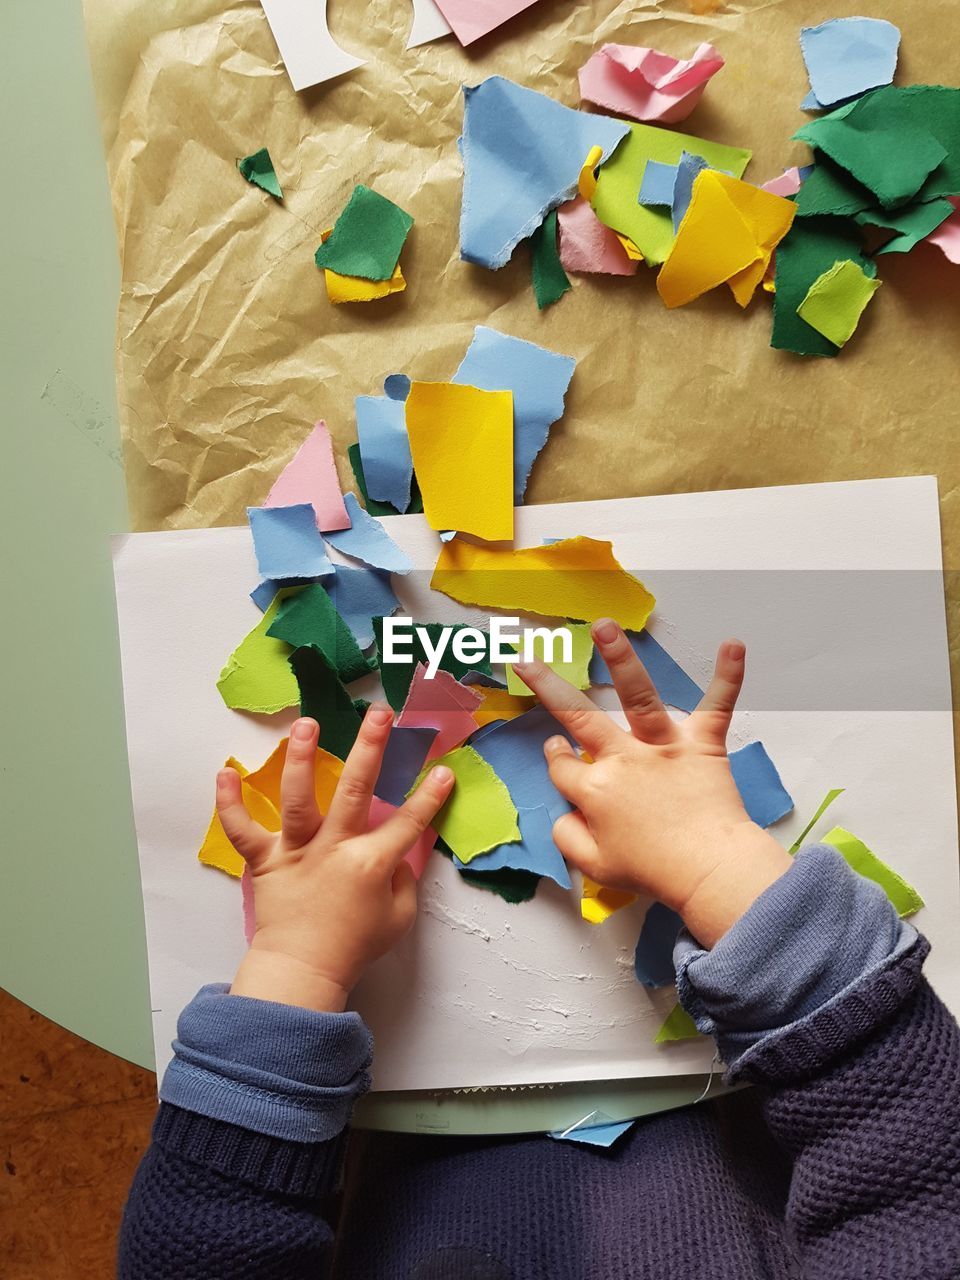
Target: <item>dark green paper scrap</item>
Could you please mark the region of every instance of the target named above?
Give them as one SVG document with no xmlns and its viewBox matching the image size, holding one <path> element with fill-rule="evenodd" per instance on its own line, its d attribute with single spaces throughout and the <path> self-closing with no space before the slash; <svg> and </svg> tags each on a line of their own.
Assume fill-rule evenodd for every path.
<svg viewBox="0 0 960 1280">
<path fill-rule="evenodd" d="M 263 148 L 258 151 L 237 161 L 238 168 L 243 177 L 250 183 L 259 187 L 279 200 L 283 200 L 283 193 L 267 148 Z"/>
<path fill-rule="evenodd" d="M 359 443 L 348 445 L 348 457 L 360 495 L 369 514 L 378 518 L 387 515 L 402 514 L 393 505 L 371 498 L 367 489 Z M 423 514 L 422 496 L 414 473 L 411 480 L 411 498 L 405 514 Z"/>
<path fill-rule="evenodd" d="M 877 210 L 866 210 L 856 215 L 855 220 L 861 225 L 871 225 L 897 232 L 877 252 L 881 254 L 890 253 L 905 253 L 911 250 L 954 213 L 953 205 L 943 197 L 928 202 L 910 205 L 900 210 L 889 213 Z"/>
<path fill-rule="evenodd" d="M 459 875 L 467 882 L 475 886 L 497 894 L 506 902 L 513 904 L 529 901 L 534 897 L 539 882 L 542 877 L 530 871 L 507 868 L 483 872 L 457 868 Z M 436 850 L 452 860 L 452 852 L 439 835 L 435 846 Z"/>
<path fill-rule="evenodd" d="M 338 218 L 330 236 L 316 251 L 315 259 L 317 267 L 332 270 L 341 274 L 373 280 L 390 280 L 397 265 L 402 248 L 414 219 L 391 201 L 360 183 L 355 188 L 347 205 Z"/>
<path fill-rule="evenodd" d="M 345 760 L 356 739 L 361 723 L 361 719 L 352 700 L 337 677 L 335 670 L 320 650 L 311 646 L 301 646 L 290 655 L 289 662 L 298 684 L 300 695 L 300 715 L 315 719 L 320 725 L 319 746 L 341 760 Z"/>
<path fill-rule="evenodd" d="M 390 706 L 397 712 L 401 710 L 405 701 L 418 663 L 428 664 L 428 655 L 415 631 L 410 638 L 410 643 L 404 643 L 403 651 L 412 655 L 410 663 L 381 663 L 381 680 L 385 696 Z M 441 623 L 417 623 L 425 629 L 432 643 L 436 643 L 441 632 L 450 631 L 450 638 L 439 661 L 439 667 L 459 680 L 470 671 L 492 676 L 489 654 L 481 661 L 468 664 L 460 662 L 452 653 L 452 639 L 455 634 L 465 629 L 465 624 L 458 624 L 448 627 Z M 374 617 L 373 624 L 378 653 L 382 655 L 383 645 L 383 617 Z"/>
<path fill-rule="evenodd" d="M 804 181 L 796 197 L 797 213 L 798 218 L 821 215 L 854 216 L 863 210 L 876 207 L 876 201 L 872 194 L 842 169 L 823 157 L 818 155 L 814 169 Z"/>
<path fill-rule="evenodd" d="M 376 659 L 365 658 L 355 638 L 321 584 L 309 584 L 295 594 L 283 600 L 267 633 L 271 637 L 282 640 L 295 649 L 304 646 L 312 646 L 319 649 L 333 666 L 338 678 L 344 683 L 349 683 L 366 675 L 377 666 Z"/>
<path fill-rule="evenodd" d="M 855 223 L 829 217 L 797 219 L 777 250 L 775 284 L 772 347 L 804 355 L 834 356 L 841 350 L 796 314 L 812 283 L 839 261 L 851 260 L 857 263 L 868 277 L 874 278 L 878 272 L 875 263 L 863 254 L 860 233 Z"/>
<path fill-rule="evenodd" d="M 557 301 L 572 287 L 560 261 L 558 245 L 558 213 L 554 208 L 530 237 L 532 260 L 532 282 L 538 309 L 543 310 Z"/>
</svg>

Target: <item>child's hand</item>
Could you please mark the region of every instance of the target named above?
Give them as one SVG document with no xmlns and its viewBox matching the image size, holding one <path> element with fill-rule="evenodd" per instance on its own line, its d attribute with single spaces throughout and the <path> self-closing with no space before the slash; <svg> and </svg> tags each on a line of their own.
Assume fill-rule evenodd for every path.
<svg viewBox="0 0 960 1280">
<path fill-rule="evenodd" d="M 630 731 L 619 728 L 607 714 L 542 663 L 516 664 L 517 672 L 594 761 L 580 760 L 564 737 L 551 739 L 544 745 L 552 781 L 577 811 L 563 816 L 554 825 L 554 839 L 565 858 L 600 884 L 653 896 L 678 912 L 698 941 L 709 948 L 791 864 L 791 858 L 772 837 L 749 819 L 730 772 L 725 738 L 744 676 L 745 647 L 739 641 L 727 641 L 719 650 L 715 674 L 698 708 L 682 724 L 671 719 L 621 628 L 608 619 L 595 623 L 592 634 L 612 676 Z"/>
<path fill-rule="evenodd" d="M 436 767 L 399 810 L 373 832 L 367 832 L 368 811 L 393 717 L 388 707 L 376 703 L 368 709 L 355 744 L 346 761 L 327 818 L 321 819 L 314 794 L 314 761 L 319 729 L 315 720 L 299 719 L 292 727 L 281 783 L 281 833 L 270 833 L 252 819 L 243 804 L 240 777 L 234 769 L 221 770 L 217 779 L 217 811 L 228 838 L 245 860 L 254 880 L 256 933 L 231 987 L 233 993 L 326 1011 L 343 1011 L 350 991 L 366 967 L 393 947 L 412 925 L 417 909 L 417 884 L 404 857 L 447 799 L 454 777 L 448 767 Z"/>
</svg>

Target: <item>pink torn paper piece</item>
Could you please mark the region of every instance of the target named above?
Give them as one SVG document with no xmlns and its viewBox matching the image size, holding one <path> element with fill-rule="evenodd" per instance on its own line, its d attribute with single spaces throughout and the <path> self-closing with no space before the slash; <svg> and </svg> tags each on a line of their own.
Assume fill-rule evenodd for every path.
<svg viewBox="0 0 960 1280">
<path fill-rule="evenodd" d="M 598 219 L 589 202 L 580 195 L 558 207 L 560 261 L 565 270 L 575 272 L 608 274 L 620 276 L 631 276 L 635 274 L 640 263 L 629 258 L 615 232 Z"/>
<path fill-rule="evenodd" d="M 707 83 L 724 65 L 724 59 L 712 45 L 702 42 L 688 60 L 681 60 L 651 48 L 617 44 L 605 44 L 588 59 L 579 72 L 581 98 L 613 112 L 647 122 L 674 123 L 685 119 L 699 103 Z"/>
<path fill-rule="evenodd" d="M 404 859 L 411 867 L 417 880 L 421 877 L 436 843 L 437 833 L 429 826 L 419 837 Z M 397 811 L 396 807 L 374 795 L 371 800 L 368 825 L 371 832 L 387 821 Z"/>
<path fill-rule="evenodd" d="M 537 0 L 436 0 L 436 4 L 461 44 L 465 46 L 484 36 L 502 24 L 534 4 Z"/>
<path fill-rule="evenodd" d="M 773 194 L 786 198 L 798 193 L 802 185 L 803 180 L 801 176 L 799 167 L 794 166 L 785 170 L 781 175 L 762 184 L 760 189 Z"/>
<path fill-rule="evenodd" d="M 481 705 L 482 698 L 470 688 L 461 684 L 449 673 L 441 669 L 431 678 L 427 678 L 425 664 L 419 663 L 413 677 L 408 694 L 396 723 L 398 727 L 424 727 L 437 729 L 438 733 L 427 755 L 427 760 L 436 759 L 463 742 L 478 727 L 472 713 Z"/>
<path fill-rule="evenodd" d="M 241 878 L 241 888 L 244 937 L 248 946 L 252 943 L 256 928 L 254 902 L 253 879 L 249 866 L 245 866 Z"/>
<path fill-rule="evenodd" d="M 926 237 L 927 242 L 939 247 L 948 260 L 955 264 L 960 264 L 960 196 L 947 197 L 956 211 Z"/>
<path fill-rule="evenodd" d="M 314 508 L 318 529 L 322 531 L 336 531 L 350 528 L 351 521 L 346 509 L 335 463 L 328 429 L 323 421 L 318 421 L 297 452 L 278 477 L 262 506 L 275 508 L 310 503 Z"/>
</svg>

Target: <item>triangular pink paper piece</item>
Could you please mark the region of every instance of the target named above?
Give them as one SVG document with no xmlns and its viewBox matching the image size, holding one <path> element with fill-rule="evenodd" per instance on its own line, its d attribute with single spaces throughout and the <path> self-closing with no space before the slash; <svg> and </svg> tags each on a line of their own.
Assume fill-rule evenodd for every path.
<svg viewBox="0 0 960 1280">
<path fill-rule="evenodd" d="M 267 507 L 284 507 L 307 503 L 313 505 L 319 531 L 335 531 L 349 528 L 351 524 L 344 502 L 333 454 L 331 439 L 325 422 L 319 421 L 275 482 L 263 504 Z"/>
</svg>

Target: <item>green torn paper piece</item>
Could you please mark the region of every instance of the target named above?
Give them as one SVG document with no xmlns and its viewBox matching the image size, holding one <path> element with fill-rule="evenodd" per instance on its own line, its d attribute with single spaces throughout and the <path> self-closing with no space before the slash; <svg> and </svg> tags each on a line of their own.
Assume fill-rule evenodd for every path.
<svg viewBox="0 0 960 1280">
<path fill-rule="evenodd" d="M 861 253 L 860 232 L 854 223 L 828 217 L 797 219 L 777 250 L 773 323 L 771 346 L 803 355 L 835 356 L 840 348 L 827 339 L 796 313 L 813 283 L 839 260 L 849 259 L 859 264 L 868 277 L 876 274 L 876 265 Z"/>
<path fill-rule="evenodd" d="M 320 649 L 336 671 L 337 676 L 343 683 L 349 683 L 366 675 L 377 667 L 377 660 L 366 658 L 324 588 L 319 584 L 309 584 L 295 594 L 281 602 L 276 617 L 268 629 L 268 635 L 285 642 L 293 648 L 311 646 Z"/>
<path fill-rule="evenodd" d="M 352 700 L 337 677 L 335 670 L 320 650 L 310 646 L 303 646 L 290 653 L 289 663 L 299 688 L 300 715 L 315 719 L 320 725 L 319 746 L 341 760 L 345 760 L 356 739 L 361 723 L 361 718 Z"/>
<path fill-rule="evenodd" d="M 917 890 L 886 864 L 852 833 L 841 827 L 835 827 L 823 837 L 822 842 L 833 846 L 855 872 L 879 885 L 887 895 L 900 917 L 907 917 L 919 911 L 925 904 Z"/>
<path fill-rule="evenodd" d="M 368 494 L 359 443 L 357 442 L 348 446 L 347 453 L 357 486 L 368 513 L 376 517 L 400 514 L 399 510 L 390 504 L 372 498 Z M 405 514 L 423 514 L 422 496 L 414 473 L 411 480 L 411 499 Z"/>
<path fill-rule="evenodd" d="M 654 1042 L 659 1044 L 684 1040 L 700 1037 L 700 1033 L 690 1015 L 677 1003 L 668 1015 L 655 1036 Z"/>
<path fill-rule="evenodd" d="M 556 674 L 578 689 L 586 689 L 590 687 L 589 667 L 594 648 L 590 623 L 572 623 L 568 621 L 564 624 L 571 637 L 571 661 L 567 663 L 558 658 L 547 663 Z M 528 696 L 533 692 L 514 670 L 512 664 L 506 664 L 507 692 L 519 696 Z M 538 660 L 545 661 L 546 644 L 543 636 L 537 634 L 534 638 L 534 654 Z M 559 643 L 553 643 L 553 653 L 559 655 L 561 651 Z"/>
<path fill-rule="evenodd" d="M 401 710 L 405 701 L 418 663 L 428 664 L 429 658 L 418 634 L 415 630 L 411 635 L 409 644 L 404 644 L 403 651 L 410 654 L 412 661 L 405 663 L 381 663 L 381 680 L 385 696 L 390 706 L 397 712 Z M 421 627 L 426 631 L 432 645 L 436 645 L 442 632 L 449 636 L 438 666 L 458 680 L 471 671 L 493 676 L 488 654 L 482 661 L 470 663 L 460 662 L 452 653 L 452 642 L 454 635 L 465 628 L 466 624 L 455 624 L 450 626 L 440 623 L 416 623 L 417 627 Z M 383 655 L 383 618 L 379 616 L 372 619 L 378 654 Z"/>
<path fill-rule="evenodd" d="M 633 241 L 649 265 L 663 264 L 675 240 L 671 210 L 638 204 L 638 196 L 647 162 L 652 160 L 669 165 L 677 165 L 684 151 L 703 157 L 711 167 L 732 173 L 737 178 L 741 177 L 752 155 L 749 150 L 712 142 L 659 127 L 624 121 L 631 129 L 607 161 L 600 167 L 592 206 L 600 221 Z"/>
<path fill-rule="evenodd" d="M 880 254 L 909 252 L 954 213 L 953 205 L 943 197 L 924 203 L 914 204 L 895 212 L 889 213 L 874 209 L 863 210 L 854 216 L 859 225 L 871 225 L 891 230 L 897 233 L 876 252 Z"/>
<path fill-rule="evenodd" d="M 461 745 L 426 765 L 407 793 L 409 795 L 432 768 L 441 763 L 451 769 L 456 779 L 453 791 L 431 824 L 452 852 L 464 863 L 501 844 L 518 842 L 521 838 L 517 810 L 504 783 L 489 764 L 471 747 Z"/>
<path fill-rule="evenodd" d="M 237 167 L 244 178 L 250 183 L 264 190 L 279 200 L 283 200 L 283 194 L 274 167 L 267 149 L 263 148 L 253 154 L 238 160 Z"/>
<path fill-rule="evenodd" d="M 808 834 L 835 800 L 844 792 L 845 788 L 830 789 L 810 820 L 788 850 L 791 855 L 795 855 L 802 846 Z"/>
<path fill-rule="evenodd" d="M 853 216 L 861 211 L 875 206 L 875 199 L 869 191 L 856 182 L 844 171 L 819 155 L 814 169 L 804 181 L 796 197 L 797 217 L 806 217 L 827 214 L 838 216 Z"/>
<path fill-rule="evenodd" d="M 394 272 L 404 243 L 414 219 L 391 201 L 360 183 L 355 188 L 346 207 L 337 219 L 331 235 L 316 251 L 315 262 L 319 268 L 329 269 L 341 274 L 373 280 L 388 280 Z"/>
<path fill-rule="evenodd" d="M 561 263 L 558 246 L 558 219 L 557 210 L 553 209 L 546 216 L 543 222 L 530 237 L 532 260 L 532 282 L 538 309 L 542 310 L 555 303 L 572 287 Z"/>
<path fill-rule="evenodd" d="M 852 336 L 866 307 L 882 282 L 866 275 L 861 266 L 847 258 L 836 263 L 814 281 L 798 308 L 799 317 L 837 346 L 842 347 Z"/>
<path fill-rule="evenodd" d="M 289 665 L 290 646 L 280 640 L 270 637 L 267 633 L 277 615 L 283 597 L 279 592 L 260 620 L 230 655 L 219 676 L 217 687 L 226 705 L 232 709 L 267 714 L 271 714 L 297 704 L 299 697 L 297 684 Z"/>
<path fill-rule="evenodd" d="M 460 878 L 477 887 L 497 894 L 505 901 L 513 905 L 531 900 L 542 877 L 530 871 L 507 868 L 484 872 L 457 868 Z M 453 854 L 439 836 L 435 848 L 440 853 L 452 860 Z"/>
</svg>

